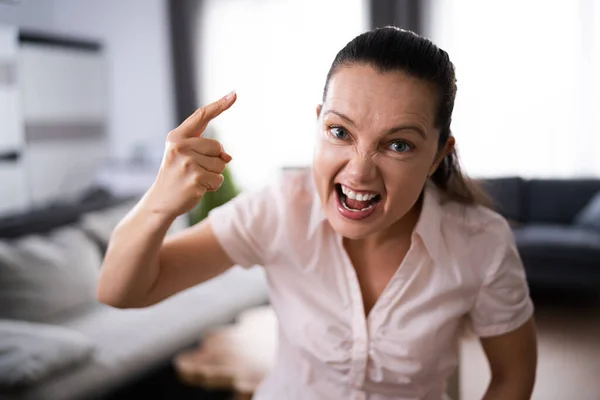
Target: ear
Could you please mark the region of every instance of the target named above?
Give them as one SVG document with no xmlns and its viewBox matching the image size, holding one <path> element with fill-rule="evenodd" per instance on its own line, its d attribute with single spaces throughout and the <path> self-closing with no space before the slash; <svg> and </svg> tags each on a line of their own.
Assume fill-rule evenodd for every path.
<svg viewBox="0 0 600 400">
<path fill-rule="evenodd" d="M 320 104 L 318 105 L 317 105 L 316 109 L 316 113 L 317 119 L 319 118 L 321 113 L 322 107 L 322 105 Z"/>
<path fill-rule="evenodd" d="M 428 174 L 428 177 L 431 177 L 435 172 L 444 158 L 452 152 L 455 148 L 455 138 L 451 135 L 446 142 L 445 146 L 439 150 L 435 160 Z"/>
</svg>

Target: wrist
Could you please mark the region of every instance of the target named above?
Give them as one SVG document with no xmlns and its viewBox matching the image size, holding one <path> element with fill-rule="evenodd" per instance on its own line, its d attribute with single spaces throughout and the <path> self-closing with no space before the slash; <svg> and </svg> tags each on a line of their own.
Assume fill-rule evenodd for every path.
<svg viewBox="0 0 600 400">
<path fill-rule="evenodd" d="M 174 210 L 162 201 L 160 200 L 161 196 L 157 196 L 153 195 L 153 187 L 151 187 L 142 197 L 136 206 L 136 213 L 155 221 L 172 224 L 171 223 L 179 216 L 176 210 Z"/>
<path fill-rule="evenodd" d="M 166 207 L 147 201 L 143 198 L 136 207 L 135 213 L 137 217 L 145 220 L 160 225 L 169 225 L 173 223 L 178 216 L 176 213 Z"/>
</svg>

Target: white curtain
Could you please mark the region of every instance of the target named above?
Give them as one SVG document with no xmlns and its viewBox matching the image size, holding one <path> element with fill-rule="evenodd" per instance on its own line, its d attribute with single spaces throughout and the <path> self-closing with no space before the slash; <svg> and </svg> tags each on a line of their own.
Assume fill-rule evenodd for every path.
<svg viewBox="0 0 600 400">
<path fill-rule="evenodd" d="M 466 171 L 474 176 L 575 177 L 600 176 L 600 77 L 600 3 L 593 0 L 429 0 L 426 24 L 426 35 L 448 52 L 457 69 L 458 90 L 453 125 L 460 155 Z"/>
<path fill-rule="evenodd" d="M 238 185 L 244 190 L 264 185 L 282 167 L 304 166 L 310 164 L 312 157 L 316 117 L 315 110 L 320 101 L 327 72 L 336 54 L 347 42 L 368 28 L 368 9 L 366 0 L 206 0 L 201 11 L 199 29 L 196 35 L 200 50 L 196 61 L 201 73 L 198 83 L 199 104 L 207 104 L 234 89 L 238 92 L 238 101 L 230 110 L 214 120 L 211 125 L 218 138 L 234 159 L 230 165 Z"/>
</svg>

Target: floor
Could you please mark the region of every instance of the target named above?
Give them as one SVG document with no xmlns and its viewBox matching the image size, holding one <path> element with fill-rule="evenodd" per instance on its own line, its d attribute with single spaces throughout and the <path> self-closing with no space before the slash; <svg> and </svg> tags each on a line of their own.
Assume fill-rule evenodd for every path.
<svg viewBox="0 0 600 400">
<path fill-rule="evenodd" d="M 538 371 L 532 400 L 600 400 L 600 295 L 593 293 L 544 291 L 533 295 L 536 306 L 536 321 L 538 332 Z M 467 337 L 461 346 L 460 400 L 480 400 L 490 377 L 488 365 L 478 341 L 473 337 Z"/>
<path fill-rule="evenodd" d="M 108 395 L 89 400 L 129 400 L 142 397 L 145 400 L 232 400 L 231 393 L 223 391 L 206 391 L 198 388 L 185 385 L 180 382 L 175 371 L 170 363 L 148 373 L 144 378 Z"/>
</svg>

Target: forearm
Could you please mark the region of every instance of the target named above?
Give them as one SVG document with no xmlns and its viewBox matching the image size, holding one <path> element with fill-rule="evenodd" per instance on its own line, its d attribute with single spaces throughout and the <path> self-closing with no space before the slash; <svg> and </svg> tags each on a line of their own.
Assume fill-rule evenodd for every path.
<svg viewBox="0 0 600 400">
<path fill-rule="evenodd" d="M 98 297 L 101 302 L 117 307 L 137 307 L 145 305 L 145 299 L 157 280 L 160 270 L 159 255 L 160 249 L 169 228 L 174 219 L 145 206 L 142 200 L 120 223 L 115 229 L 112 235 L 105 255 L 98 287 Z"/>
<path fill-rule="evenodd" d="M 482 400 L 503 400 L 507 399 L 516 400 L 529 400 L 531 397 L 533 384 L 529 380 L 518 377 L 511 378 L 492 378 L 490 383 Z"/>
</svg>

